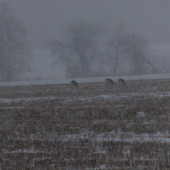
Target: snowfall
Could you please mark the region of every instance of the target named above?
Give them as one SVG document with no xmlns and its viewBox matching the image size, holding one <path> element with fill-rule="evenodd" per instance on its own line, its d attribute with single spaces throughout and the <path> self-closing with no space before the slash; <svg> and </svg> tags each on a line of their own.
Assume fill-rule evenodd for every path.
<svg viewBox="0 0 170 170">
<path fill-rule="evenodd" d="M 31 62 L 32 71 L 27 73 L 23 75 L 22 80 L 18 81 L 8 82 L 0 82 L 0 86 L 34 85 L 57 84 L 65 84 L 70 83 L 71 79 L 66 79 L 64 74 L 64 70 L 62 66 L 53 64 L 53 59 L 49 57 L 49 50 L 44 50 L 38 49 L 34 51 L 34 57 Z M 82 131 L 82 133 L 74 136 L 74 134 L 71 135 L 67 134 L 60 136 L 61 141 L 68 141 L 76 139 L 78 140 L 81 139 L 90 138 L 90 140 L 95 142 L 110 141 L 115 140 L 113 141 L 132 142 L 143 142 L 154 141 L 163 143 L 166 142 L 170 143 L 170 136 L 169 132 L 162 133 L 158 132 L 155 134 L 143 134 L 137 135 L 132 132 L 125 138 L 121 138 L 122 132 L 117 130 L 117 132 L 113 131 L 106 133 L 95 134 L 87 131 Z M 129 80 L 164 79 L 170 79 L 170 73 L 166 73 L 162 74 L 137 75 L 121 76 L 122 79 Z M 170 44 L 168 45 L 155 45 L 150 47 L 151 49 L 157 56 L 167 58 L 170 60 Z M 38 100 L 42 99 L 43 100 L 55 99 L 55 97 L 44 97 L 40 98 L 34 97 L 36 98 L 27 98 L 5 99 L 1 98 L 0 101 L 2 103 L 9 103 L 23 101 L 27 101 L 32 100 L 30 101 Z M 89 78 L 77 78 L 76 81 L 80 83 L 89 82 L 103 82 L 106 77 L 91 77 Z M 96 96 L 89 98 L 90 97 L 84 98 L 80 98 L 77 100 L 89 100 L 97 98 L 113 98 L 114 95 L 99 95 L 101 96 Z M 148 94 L 148 96 L 153 95 L 159 98 L 163 97 L 170 96 L 170 92 L 167 92 L 163 94 Z M 39 139 L 39 136 L 34 134 L 30 134 L 22 137 L 27 138 Z M 140 95 L 142 94 L 128 94 L 120 97 L 130 97 Z M 138 112 L 137 115 L 139 117 L 145 117 L 145 112 Z M 48 139 L 51 138 L 50 140 L 54 140 L 53 138 L 55 134 L 44 137 Z M 120 76 L 112 76 L 112 79 L 116 81 Z M 25 150 L 25 152 L 35 152 L 32 150 Z M 69 98 L 64 98 L 65 101 L 69 100 Z M 43 140 L 44 136 L 41 136 L 40 139 Z M 104 169 L 106 168 L 101 166 L 100 169 Z M 18 151 L 13 152 L 20 152 L 20 150 L 16 150 Z"/>
<path fill-rule="evenodd" d="M 58 84 L 69 83 L 71 79 L 66 79 L 64 72 L 64 69 L 62 65 L 58 65 L 54 64 L 54 60 L 50 56 L 50 51 L 46 49 L 34 49 L 33 52 L 33 58 L 31 61 L 31 71 L 23 74 L 20 81 L 6 82 L 0 82 L 0 85 L 6 86 L 17 85 L 31 85 L 50 84 Z M 163 45 L 151 45 L 149 46 L 151 51 L 156 57 L 156 59 L 165 59 L 165 62 L 168 63 L 170 62 L 170 44 L 165 44 Z M 141 75 L 137 75 L 121 76 L 122 79 L 123 78 L 126 80 L 134 80 L 155 79 L 166 79 L 170 78 L 170 73 L 164 73 L 162 74 L 155 74 Z M 77 78 L 76 81 L 80 83 L 86 82 L 102 82 L 106 78 L 104 77 L 92 77 L 88 78 Z M 114 79 L 112 80 L 117 80 L 120 76 L 114 76 L 110 78 Z"/>
</svg>

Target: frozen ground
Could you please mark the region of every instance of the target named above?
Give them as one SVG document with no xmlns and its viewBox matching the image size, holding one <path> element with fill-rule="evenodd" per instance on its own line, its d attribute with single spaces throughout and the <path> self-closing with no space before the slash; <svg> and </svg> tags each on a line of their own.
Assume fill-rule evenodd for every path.
<svg viewBox="0 0 170 170">
<path fill-rule="evenodd" d="M 169 107 L 170 99 L 170 79 L 163 77 L 166 79 L 160 79 L 134 80 L 135 76 L 129 77 L 129 81 L 127 77 L 127 85 L 118 85 L 105 87 L 104 82 L 100 82 L 104 78 L 84 79 L 79 79 L 80 83 L 77 90 L 68 83 L 64 84 L 49 84 L 31 85 L 19 86 L 24 84 L 23 83 L 8 85 L 0 86 L 1 90 L 0 99 L 0 107 L 1 111 L 0 118 L 0 133 L 1 137 L 0 146 L 0 169 L 11 169 L 16 166 L 16 169 L 73 169 L 77 170 L 84 169 L 89 169 L 93 170 L 100 169 L 163 169 L 169 169 L 170 161 L 170 105 Z M 87 81 L 92 83 L 83 83 Z"/>
<path fill-rule="evenodd" d="M 82 169 L 89 170 L 109 170 L 116 169 L 120 170 L 125 169 L 131 170 L 142 169 L 155 169 L 166 170 L 170 169 L 170 96 L 170 74 L 158 74 L 134 76 L 122 76 L 127 81 L 127 85 L 104 86 L 104 81 L 106 77 L 98 77 L 79 79 L 75 80 L 80 84 L 77 90 L 69 84 L 71 80 L 65 79 L 63 75 L 57 73 L 58 75 L 52 74 L 54 71 L 50 64 L 44 65 L 43 64 L 46 59 L 46 55 L 40 59 L 36 59 L 38 63 L 43 65 L 43 67 L 35 67 L 34 72 L 26 78 L 30 81 L 0 82 L 0 87 L 1 91 L 0 96 L 0 169 L 49 169 L 60 170 L 64 169 L 73 170 L 78 170 Z M 38 80 L 41 76 L 44 71 L 44 80 Z M 119 76 L 115 77 L 111 77 L 114 81 L 118 81 Z M 35 80 L 30 80 L 30 76 L 34 76 Z M 38 78 L 35 72 L 39 74 Z"/>
<path fill-rule="evenodd" d="M 39 80 L 28 80 L 30 81 L 25 80 L 21 81 L 5 82 L 0 82 L 0 85 L 3 86 L 8 86 L 25 85 L 37 85 L 54 84 L 66 84 L 70 83 L 71 79 L 59 78 L 61 79 L 57 79 L 49 80 L 51 79 Z M 109 76 L 109 78 L 111 78 L 115 81 L 116 81 L 120 78 L 122 78 L 126 80 L 126 81 L 133 80 L 146 80 L 163 79 L 169 79 L 170 77 L 170 73 L 164 73 L 160 74 L 154 74 L 142 75 L 138 75 L 120 76 Z M 85 83 L 100 82 L 104 82 L 107 77 L 92 77 L 88 78 L 80 78 L 74 79 L 79 83 Z"/>
</svg>

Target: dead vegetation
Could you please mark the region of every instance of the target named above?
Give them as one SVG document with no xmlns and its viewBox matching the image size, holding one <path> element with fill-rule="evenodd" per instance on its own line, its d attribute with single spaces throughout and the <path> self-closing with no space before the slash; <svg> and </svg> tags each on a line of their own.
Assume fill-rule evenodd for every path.
<svg viewBox="0 0 170 170">
<path fill-rule="evenodd" d="M 170 139 L 170 105 L 170 80 L 150 80 L 144 81 L 128 81 L 125 87 L 116 85 L 111 88 L 105 88 L 105 83 L 95 83 L 79 84 L 79 88 L 74 92 L 69 84 L 59 85 L 21 86 L 1 87 L 0 102 L 0 122 L 0 168 L 3 169 L 82 169 L 142 169 L 170 169 Z"/>
</svg>

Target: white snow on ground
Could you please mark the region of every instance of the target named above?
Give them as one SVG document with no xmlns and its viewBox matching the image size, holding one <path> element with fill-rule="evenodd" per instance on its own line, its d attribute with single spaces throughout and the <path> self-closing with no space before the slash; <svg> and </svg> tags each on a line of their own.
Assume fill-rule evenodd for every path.
<svg viewBox="0 0 170 170">
<path fill-rule="evenodd" d="M 62 67 L 56 68 L 52 66 L 52 59 L 47 60 L 47 56 L 50 54 L 46 51 L 37 51 L 37 55 L 42 57 L 36 58 L 32 61 L 33 72 L 29 73 L 24 77 L 25 81 L 4 82 L 0 82 L 0 86 L 5 86 L 28 85 L 34 85 L 49 84 L 53 84 L 70 83 L 71 79 L 65 79 L 63 73 Z M 98 134 L 94 134 L 87 131 L 80 134 L 73 135 L 60 135 L 59 140 L 64 141 L 76 140 L 88 138 L 94 142 L 111 141 L 118 141 L 137 142 L 135 141 L 142 142 L 148 142 L 152 141 L 161 142 L 170 142 L 170 136 L 169 132 L 162 133 L 158 132 L 155 134 L 142 134 L 138 135 L 131 132 L 125 134 L 120 131 L 118 132 L 113 131 L 108 133 Z M 131 80 L 143 80 L 150 79 L 148 80 L 157 79 L 166 79 L 170 79 L 170 72 L 165 74 L 157 74 L 143 75 L 139 75 L 121 76 L 121 78 L 125 79 L 126 81 Z M 1 98 L 0 101 L 2 103 L 10 103 L 14 102 L 27 101 L 27 102 L 35 100 L 53 100 L 58 97 L 45 97 L 35 98 L 23 98 L 9 99 L 5 99 Z M 57 134 L 51 134 L 44 136 L 31 134 L 23 137 L 25 139 L 30 139 L 34 140 L 37 139 L 42 140 L 49 139 L 53 140 L 58 137 Z M 104 82 L 106 77 L 91 77 L 89 78 L 80 78 L 76 79 L 79 83 L 98 82 Z M 97 98 L 101 98 L 108 99 L 106 98 L 126 97 L 142 95 L 146 95 L 146 94 L 139 93 L 134 94 L 126 94 L 119 96 L 108 95 L 94 96 Z M 170 97 L 170 92 L 169 92 L 158 94 L 159 93 L 147 94 L 146 96 L 163 97 Z M 137 115 L 139 117 L 144 117 L 146 113 L 138 112 Z M 113 76 L 112 79 L 116 82 L 120 77 L 120 76 Z M 83 98 L 83 99 L 79 98 L 79 100 L 90 100 L 93 98 Z M 165 52 L 166 54 L 170 56 L 170 50 Z M 70 98 L 66 98 L 64 102 L 69 102 Z M 25 152 L 34 152 L 31 148 L 30 150 Z M 34 80 L 39 78 L 45 79 L 43 80 Z M 14 152 L 21 152 L 19 149 Z M 158 50 L 155 46 L 155 51 Z M 104 166 L 100 168 L 104 168 Z"/>
<path fill-rule="evenodd" d="M 22 81 L 4 82 L 0 82 L 0 86 L 9 86 L 26 85 L 33 85 L 56 84 L 61 84 L 70 83 L 71 79 L 64 79 L 63 77 L 63 79 L 45 80 L 36 80 Z M 142 75 L 138 75 L 120 76 L 108 76 L 111 78 L 115 81 L 117 81 L 120 77 L 126 80 L 126 81 L 131 80 L 137 80 L 158 79 L 170 79 L 170 73 L 163 73 L 161 74 L 154 74 Z M 104 82 L 107 77 L 91 77 L 87 78 L 79 78 L 75 79 L 78 83 L 82 83 L 99 82 Z"/>
<path fill-rule="evenodd" d="M 121 131 L 117 133 L 114 131 L 106 133 L 96 135 L 94 132 L 94 134 L 90 132 L 78 134 L 66 135 L 61 135 L 60 138 L 61 141 L 80 140 L 78 139 L 90 139 L 91 141 L 99 143 L 100 142 L 107 141 L 111 141 L 128 142 L 132 142 L 130 143 L 137 142 L 152 142 L 154 141 L 159 143 L 170 142 L 170 134 L 168 133 L 166 133 L 166 135 L 159 132 L 158 132 L 155 134 L 135 134 L 131 132 L 127 133 L 121 132 Z M 123 136 L 124 134 L 124 138 Z"/>
<path fill-rule="evenodd" d="M 170 134 L 168 131 L 163 133 L 158 132 L 155 134 L 146 134 L 148 133 L 142 134 L 136 134 L 132 132 L 126 133 L 121 132 L 123 131 L 116 131 L 118 132 L 113 131 L 105 133 L 99 134 L 98 134 L 84 130 L 79 134 L 71 134 L 61 135 L 59 137 L 57 133 L 45 135 L 40 135 L 32 134 L 26 135 L 18 136 L 19 139 L 23 138 L 25 140 L 31 140 L 29 139 L 36 140 L 47 140 L 45 139 L 52 140 L 56 140 L 65 141 L 84 139 L 90 139 L 91 141 L 99 143 L 105 141 L 114 141 L 129 142 L 133 143 L 134 142 L 152 142 L 154 141 L 159 143 L 170 142 Z M 23 101 L 27 102 L 32 101 L 50 100 L 59 99 L 56 97 L 33 97 L 29 98 L 22 98 L 10 99 L 6 99 L 0 98 L 0 103 L 9 103 L 7 104 L 13 103 L 17 103 Z M 124 97 L 130 98 L 129 97 L 136 96 L 147 95 L 146 94 L 138 93 L 130 93 L 132 94 L 121 95 L 123 96 L 109 95 L 103 95 L 92 97 L 78 98 L 74 100 L 91 100 L 93 98 L 101 98 L 108 99 L 106 98 L 112 99 Z M 148 95 L 145 97 L 149 96 L 160 97 L 169 97 L 170 95 L 170 91 L 166 93 L 159 94 L 155 93 L 147 94 Z M 145 113 L 143 112 L 138 112 L 136 117 L 145 117 Z M 68 102 L 73 100 L 67 97 L 62 99 L 66 102 Z M 26 152 L 34 152 L 31 150 L 26 150 Z M 14 152 L 21 152 L 21 150 L 18 150 Z"/>
<path fill-rule="evenodd" d="M 140 143 L 147 142 L 151 142 L 166 143 L 164 142 L 170 143 L 170 136 L 169 132 L 162 133 L 158 132 L 155 134 L 146 134 L 148 133 L 142 134 L 136 134 L 132 132 L 126 133 L 119 131 L 117 132 L 113 131 L 105 133 L 97 134 L 93 132 L 90 132 L 86 131 L 88 132 L 83 132 L 79 134 L 67 134 L 58 136 L 56 133 L 46 135 L 28 134 L 23 134 L 18 136 L 18 139 L 30 140 L 30 139 L 34 141 L 35 140 L 41 140 L 39 141 L 47 140 L 47 139 L 52 141 L 56 140 L 61 141 L 78 141 L 81 139 L 89 139 L 93 142 L 95 143 L 99 143 L 105 141 L 111 141 L 128 142 L 132 143 L 137 142 L 142 142 Z"/>
</svg>

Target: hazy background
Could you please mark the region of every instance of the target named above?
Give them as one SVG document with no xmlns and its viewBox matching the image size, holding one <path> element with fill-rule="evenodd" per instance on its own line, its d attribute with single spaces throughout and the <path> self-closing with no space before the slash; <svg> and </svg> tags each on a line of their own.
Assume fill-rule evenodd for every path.
<svg viewBox="0 0 170 170">
<path fill-rule="evenodd" d="M 43 42 L 52 38 L 53 37 L 62 38 L 63 34 L 63 27 L 69 23 L 75 22 L 81 20 L 88 20 L 92 21 L 101 22 L 105 28 L 106 32 L 105 36 L 108 37 L 112 34 L 114 28 L 121 22 L 126 22 L 130 30 L 140 33 L 147 39 L 149 44 L 165 44 L 170 43 L 170 0 L 6 0 L 12 8 L 14 15 L 19 18 L 23 20 L 26 24 L 30 33 L 30 37 L 31 44 L 33 48 L 45 48 L 45 47 Z"/>
<path fill-rule="evenodd" d="M 100 23 L 104 29 L 104 34 L 102 37 L 101 41 L 104 45 L 113 34 L 115 28 L 121 23 L 126 23 L 130 31 L 138 34 L 142 34 L 147 41 L 155 57 L 154 61 L 159 65 L 162 64 L 161 68 L 169 68 L 170 60 L 170 0 L 0 0 L 0 2 L 7 1 L 15 17 L 20 19 L 24 22 L 29 33 L 28 37 L 35 57 L 31 60 L 32 72 L 23 75 L 22 79 L 26 80 L 35 79 L 64 79 L 65 75 L 64 68 L 60 65 L 54 65 L 52 60 L 49 56 L 49 51 L 45 42 L 55 37 L 60 41 L 63 39 L 65 26 L 71 23 L 75 23 L 82 20 L 93 21 Z"/>
</svg>

